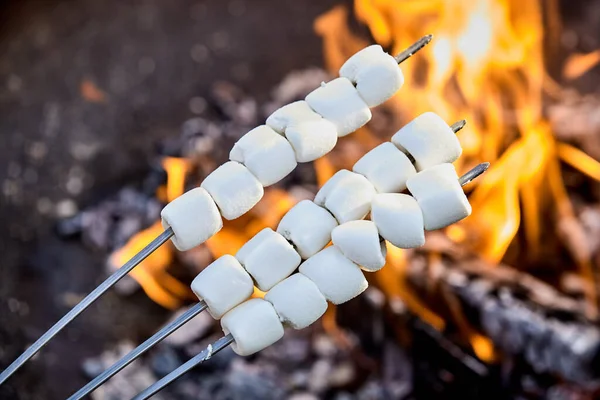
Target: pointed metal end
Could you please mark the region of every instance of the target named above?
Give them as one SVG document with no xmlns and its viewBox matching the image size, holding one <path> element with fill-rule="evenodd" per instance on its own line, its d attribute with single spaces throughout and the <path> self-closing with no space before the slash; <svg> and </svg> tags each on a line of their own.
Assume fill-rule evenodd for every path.
<svg viewBox="0 0 600 400">
<path fill-rule="evenodd" d="M 490 163 L 489 162 L 486 162 L 479 164 L 459 178 L 459 182 L 461 186 L 464 186 L 484 173 L 490 167 Z"/>
<path fill-rule="evenodd" d="M 464 118 L 463 120 L 458 121 L 453 124 L 450 126 L 454 133 L 456 133 L 463 129 L 465 126 L 467 122 Z"/>
<path fill-rule="evenodd" d="M 433 37 L 432 33 L 424 36 L 405 50 L 398 54 L 395 58 L 398 64 L 399 64 L 405 61 L 432 41 Z"/>
</svg>

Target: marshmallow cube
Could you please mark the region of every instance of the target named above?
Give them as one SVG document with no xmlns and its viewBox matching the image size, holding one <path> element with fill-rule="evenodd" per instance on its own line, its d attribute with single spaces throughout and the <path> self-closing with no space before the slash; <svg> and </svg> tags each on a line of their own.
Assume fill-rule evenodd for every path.
<svg viewBox="0 0 600 400">
<path fill-rule="evenodd" d="M 313 161 L 323 156 L 331 151 L 335 146 L 337 142 L 337 131 L 335 125 L 331 122 L 322 118 L 319 120 L 307 121 L 297 124 L 291 125 L 285 130 L 285 135 L 294 150 L 297 162 L 308 162 Z"/>
<path fill-rule="evenodd" d="M 441 229 L 465 218 L 471 214 L 472 210 L 471 206 L 458 181 L 458 177 L 455 169 L 452 164 L 440 164 L 420 172 L 407 181 L 407 187 L 418 203 L 423 213 L 424 225 L 426 230 L 430 230 Z"/>
<path fill-rule="evenodd" d="M 259 289 L 263 291 L 267 291 L 290 275 L 299 265 L 301 261 L 301 257 L 287 241 L 284 237 L 269 228 L 265 228 L 252 238 L 240 249 L 236 255 L 237 259 L 254 279 Z"/>
<path fill-rule="evenodd" d="M 191 288 L 200 300 L 205 301 L 208 306 L 209 313 L 216 319 L 218 319 L 230 310 L 247 299 L 252 295 L 254 288 L 252 280 L 250 276 L 233 256 L 229 255 L 224 255 L 216 260 L 199 273 L 192 282 Z"/>
<path fill-rule="evenodd" d="M 341 252 L 344 256 L 360 266 L 364 271 L 374 272 L 380 270 L 385 264 L 385 260 L 387 252 L 385 241 L 381 241 L 376 225 L 371 221 L 359 220 L 361 221 L 350 221 L 336 227 L 332 232 L 332 242 Z"/>
<path fill-rule="evenodd" d="M 319 114 L 336 125 L 338 136 L 343 137 L 363 126 L 371 119 L 372 115 L 368 106 L 361 97 L 351 81 L 346 78 L 341 77 L 324 84 L 307 95 L 305 99 L 309 106 Z"/>
<path fill-rule="evenodd" d="M 232 348 L 236 354 L 243 356 L 247 356 L 255 353 L 273 344 L 282 338 L 284 334 L 284 329 L 274 308 L 270 303 L 262 299 L 255 298 L 247 301 L 241 304 L 230 311 L 222 318 L 221 323 L 222 328 L 225 334 L 231 334 L 234 339 Z"/>
<path fill-rule="evenodd" d="M 162 226 L 166 229 L 170 227 L 173 229 L 174 235 L 171 239 L 178 250 L 183 251 L 188 250 L 204 242 L 222 229 L 223 223 L 218 209 L 215 203 L 207 191 L 201 188 L 195 188 L 178 197 L 165 206 L 161 212 Z"/>
<path fill-rule="evenodd" d="M 406 180 L 417 173 L 410 159 L 393 144 L 388 141 L 376 147 L 367 153 L 354 164 L 353 171 L 366 177 L 375 187 L 379 193 L 391 193 L 400 192 L 406 189 Z"/>
<path fill-rule="evenodd" d="M 333 245 L 324 249 L 310 258 L 300 265 L 299 271 L 313 282 L 327 299 L 334 304 L 341 304 L 357 296 L 367 289 L 368 284 L 360 267 L 343 255 L 338 248 Z"/>
<path fill-rule="evenodd" d="M 418 171 L 422 170 L 441 163 L 451 163 L 458 159 L 462 152 L 462 149 L 457 137 L 450 127 L 443 119 L 433 112 L 427 112 L 419 116 L 402 128 L 393 136 L 391 140 L 399 149 L 413 157 Z"/>
<path fill-rule="evenodd" d="M 281 321 L 295 329 L 302 329 L 307 327 L 320 318 L 325 312 L 327 308 L 327 302 L 325 298 L 314 283 L 304 275 L 297 273 L 285 279 L 267 292 L 264 298 L 271 303 L 277 312 Z"/>
<path fill-rule="evenodd" d="M 335 304 L 342 304 L 364 292 L 369 285 L 359 266 L 354 263 L 345 257 L 335 245 L 322 250 L 307 260 L 300 264 L 300 273 L 304 275 L 314 283 L 319 289 L 325 298 Z"/>
<path fill-rule="evenodd" d="M 297 204 L 286 213 L 280 222 L 277 231 L 280 234 L 294 245 L 296 250 L 303 259 L 309 258 L 328 244 L 331 239 L 331 231 L 338 225 L 336 219 L 325 209 L 308 200 L 303 200 Z"/>
<path fill-rule="evenodd" d="M 315 198 L 315 203 L 325 207 L 332 213 L 340 224 L 353 220 L 358 220 L 363 218 L 369 213 L 371 206 L 371 200 L 377 193 L 374 186 L 364 176 L 345 170 L 339 170 L 331 179 L 325 183 Z"/>
<path fill-rule="evenodd" d="M 421 246 L 425 243 L 423 215 L 418 203 L 413 197 L 403 194 L 378 194 L 374 199 L 372 205 L 371 219 L 375 224 L 381 236 L 395 246 L 401 248 L 407 249 Z M 445 205 L 437 205 L 443 208 Z"/>
<path fill-rule="evenodd" d="M 358 73 L 366 66 L 375 60 L 379 59 L 383 54 L 386 54 L 380 45 L 371 45 L 359 51 L 349 58 L 342 66 L 339 71 L 339 75 L 348 79 L 354 83 L 356 83 Z"/>
<path fill-rule="evenodd" d="M 346 62 L 340 69 L 340 76 L 347 78 L 354 83 L 361 97 L 369 107 L 374 107 L 384 102 L 394 95 L 401 87 L 404 82 L 404 77 L 400 69 L 396 60 L 391 56 L 382 50 L 381 46 L 376 45 L 372 45 L 360 51 L 350 58 Z"/>
<path fill-rule="evenodd" d="M 244 164 L 263 186 L 269 186 L 279 181 L 293 171 L 297 165 L 294 150 L 289 142 L 279 134 L 266 125 L 262 125 L 253 129 L 240 138 L 233 147 L 230 153 L 230 160 Z"/>
<path fill-rule="evenodd" d="M 270 127 L 277 132 L 281 134 L 284 134 L 287 128 L 292 125 L 297 125 L 304 122 L 313 121 L 318 121 L 323 119 L 319 114 L 312 110 L 306 101 L 302 100 L 284 106 L 273 112 L 266 120 L 266 125 Z"/>
<path fill-rule="evenodd" d="M 216 203 L 223 217 L 228 220 L 236 219 L 248 211 L 258 203 L 264 194 L 264 190 L 262 185 L 250 171 L 244 165 L 231 161 L 220 166 L 206 177 L 200 186 L 209 192 L 209 193 Z"/>
</svg>

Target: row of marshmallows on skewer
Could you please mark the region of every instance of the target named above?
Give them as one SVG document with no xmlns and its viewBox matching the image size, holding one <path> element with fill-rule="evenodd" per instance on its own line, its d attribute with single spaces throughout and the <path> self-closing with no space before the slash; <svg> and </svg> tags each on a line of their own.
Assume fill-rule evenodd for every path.
<svg viewBox="0 0 600 400">
<path fill-rule="evenodd" d="M 364 155 L 353 167 L 353 171 L 341 170 L 323 185 L 313 201 L 305 200 L 298 203 L 284 215 L 276 231 L 266 228 L 253 237 L 233 256 L 222 256 L 202 271 L 192 282 L 192 289 L 207 305 L 212 317 L 221 320 L 223 331 L 234 338 L 233 348 L 239 355 L 250 355 L 274 343 L 282 337 L 284 324 L 299 329 L 305 328 L 322 316 L 327 307 L 327 300 L 334 304 L 341 304 L 361 294 L 369 286 L 362 271 L 375 272 L 385 265 L 386 241 L 399 248 L 414 248 L 425 244 L 424 231 L 442 228 L 469 216 L 471 209 L 452 164 L 461 154 L 460 145 L 452 129 L 437 114 L 427 113 L 418 117 L 395 134 L 390 142 L 383 143 Z M 252 295 L 255 283 L 260 290 L 267 292 L 264 299 L 247 299 Z M 427 140 L 430 148 L 411 146 L 415 137 Z M 406 144 L 417 151 L 409 156 L 398 148 L 407 149 Z M 398 193 L 408 189 L 412 195 Z M 370 212 L 371 220 L 363 220 Z M 326 247 L 331 240 L 334 246 Z"/>
<path fill-rule="evenodd" d="M 394 58 L 383 51 L 380 45 L 372 45 L 353 55 L 340 69 L 340 77 L 322 85 L 307 95 L 305 100 L 292 103 L 277 110 L 267 119 L 266 123 L 245 134 L 234 146 L 230 153 L 230 161 L 222 165 L 206 177 L 200 187 L 187 192 L 167 205 L 161 212 L 163 226 L 172 228 L 174 235 L 172 241 L 179 250 L 188 250 L 206 241 L 222 228 L 222 217 L 228 220 L 236 219 L 248 211 L 259 202 L 264 193 L 263 187 L 270 186 L 287 176 L 296 166 L 298 162 L 310 162 L 325 155 L 335 147 L 338 137 L 343 137 L 363 126 L 371 119 L 371 108 L 384 102 L 396 93 L 404 83 L 404 77 Z"/>
</svg>

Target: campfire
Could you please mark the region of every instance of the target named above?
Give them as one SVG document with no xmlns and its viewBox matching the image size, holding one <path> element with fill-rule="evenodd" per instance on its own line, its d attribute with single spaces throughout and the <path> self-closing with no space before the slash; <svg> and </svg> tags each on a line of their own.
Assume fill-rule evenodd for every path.
<svg viewBox="0 0 600 400">
<path fill-rule="evenodd" d="M 567 86 L 600 63 L 600 53 L 559 55 L 561 21 L 556 0 L 444 0 L 424 1 L 354 0 L 352 6 L 338 5 L 316 19 L 313 28 L 322 41 L 326 71 L 315 69 L 293 72 L 273 91 L 270 102 L 260 105 L 234 85 L 216 82 L 210 104 L 214 112 L 186 121 L 179 137 L 160 143 L 157 160 L 141 191 L 124 192 L 61 223 L 61 233 L 81 232 L 86 241 L 110 251 L 106 268 L 112 273 L 164 231 L 156 208 L 198 185 L 225 158 L 232 143 L 279 106 L 304 97 L 313 87 L 335 75 L 348 58 L 371 43 L 378 43 L 391 54 L 399 53 L 425 34 L 433 32 L 436 39 L 402 67 L 406 80 L 402 91 L 374 111 L 373 122 L 339 142 L 332 152 L 297 170 L 279 185 L 267 187 L 260 203 L 241 218 L 225 222 L 223 230 L 195 249 L 180 253 L 169 241 L 138 265 L 116 288 L 125 295 L 140 287 L 156 304 L 178 313 L 197 300 L 188 283 L 214 259 L 234 253 L 266 226 L 275 230 L 282 217 L 298 202 L 309 198 L 340 169 L 349 169 L 365 153 L 385 140 L 415 116 L 433 110 L 449 123 L 465 119 L 469 123 L 457 134 L 464 152 L 455 165 L 459 176 L 486 160 L 492 163 L 489 172 L 465 187 L 474 211 L 470 217 L 441 231 L 428 233 L 425 247 L 406 251 L 387 244 L 387 266 L 368 277 L 371 286 L 364 297 L 338 307 L 330 306 L 317 327 L 287 335 L 280 344 L 247 362 L 237 362 L 232 353 L 224 353 L 222 362 L 199 371 L 168 394 L 212 395 L 214 387 L 231 385 L 238 394 L 248 390 L 257 397 L 282 397 L 299 388 L 318 396 L 358 393 L 359 398 L 442 398 L 453 395 L 466 397 L 594 398 L 600 388 L 599 259 L 600 209 L 595 181 L 600 180 L 600 148 L 588 131 L 598 127 L 588 115 L 599 105 Z M 157 349 L 153 359 L 162 360 L 159 369 L 140 361 L 124 370 L 120 378 L 98 395 L 129 397 L 148 384 L 151 370 L 160 377 L 211 341 L 215 330 L 212 320 L 201 315 L 192 327 Z M 128 352 L 120 348 L 89 361 L 87 373 L 92 376 Z M 294 371 L 309 369 L 304 381 L 265 390 L 260 384 L 295 378 Z M 129 218 L 118 219 L 108 228 L 99 231 L 97 219 L 124 214 Z M 561 68 L 562 76 L 553 78 L 548 71 Z M 315 382 L 321 375 L 336 376 L 324 382 Z M 253 297 L 262 298 L 266 294 L 255 287 Z M 217 375 L 227 373 L 225 381 Z"/>
<path fill-rule="evenodd" d="M 408 252 L 388 245 L 387 267 L 375 273 L 371 283 L 382 291 L 387 305 L 402 304 L 420 321 L 444 335 L 487 366 L 499 365 L 508 360 L 519 360 L 535 371 L 581 385 L 596 377 L 600 332 L 594 326 L 598 310 L 597 266 L 586 236 L 591 233 L 580 216 L 590 205 L 567 190 L 567 178 L 579 182 L 600 178 L 600 164 L 582 150 L 578 139 L 556 133 L 557 116 L 551 112 L 569 92 L 547 74 L 547 64 L 553 64 L 560 21 L 555 1 L 543 6 L 537 2 L 479 0 L 416 2 L 396 2 L 381 0 L 356 0 L 352 8 L 337 6 L 315 20 L 314 29 L 323 39 L 325 63 L 329 72 L 334 75 L 346 59 L 375 40 L 394 55 L 427 32 L 435 32 L 436 40 L 411 63 L 402 66 L 407 82 L 400 93 L 377 110 L 387 123 L 363 128 L 351 138 L 340 142 L 336 150 L 314 162 L 316 184 L 321 185 L 340 169 L 350 167 L 364 152 L 383 141 L 390 131 L 425 111 L 436 110 L 447 122 L 466 118 L 469 124 L 458 134 L 464 153 L 455 166 L 462 173 L 483 161 L 493 162 L 489 173 L 468 189 L 474 212 L 469 218 L 448 228 L 443 234 L 431 234 L 425 248 Z M 234 253 L 263 227 L 275 228 L 280 219 L 301 197 L 279 187 L 267 189 L 265 199 L 245 217 L 226 223 L 224 229 L 205 244 L 199 261 Z M 198 271 L 203 267 L 194 254 L 177 255 L 172 247 L 166 247 L 145 261 L 132 274 L 150 298 L 167 308 L 176 309 L 191 299 L 189 290 L 167 272 L 179 257 Z M 157 198 L 167 202 L 198 182 L 212 166 L 207 155 L 198 156 L 194 149 L 183 149 L 192 153 L 182 157 L 164 157 L 162 164 L 168 179 L 156 192 Z M 109 263 L 119 267 L 162 229 L 155 223 L 112 254 Z M 564 61 L 563 76 L 572 80 L 584 74 L 600 60 L 596 52 L 588 55 L 573 54 Z M 349 346 L 337 310 L 331 307 L 322 320 L 324 330 Z M 350 25 L 354 22 L 369 29 L 359 35 Z M 546 355 L 538 346 L 546 346 L 552 354 Z M 255 288 L 254 296 L 261 297 L 265 294 Z"/>
</svg>

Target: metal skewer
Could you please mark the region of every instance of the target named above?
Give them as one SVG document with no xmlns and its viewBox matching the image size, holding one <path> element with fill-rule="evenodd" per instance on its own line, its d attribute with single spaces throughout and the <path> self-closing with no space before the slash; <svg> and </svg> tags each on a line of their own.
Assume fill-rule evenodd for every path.
<svg viewBox="0 0 600 400">
<path fill-rule="evenodd" d="M 198 365 L 208 360 L 214 355 L 233 342 L 234 340 L 230 333 L 209 345 L 201 352 L 173 371 L 134 397 L 133 400 L 144 400 L 154 395 L 180 377 Z M 463 175 L 458 180 L 462 187 L 485 172 L 489 167 L 490 163 L 484 162 L 479 164 Z"/>
<path fill-rule="evenodd" d="M 176 319 L 168 324 L 155 334 L 95 378 L 67 399 L 70 400 L 78 400 L 83 398 L 87 395 L 92 392 L 116 374 L 151 348 L 206 309 L 207 305 L 203 300 L 194 305 Z"/>
<path fill-rule="evenodd" d="M 153 252 L 174 235 L 172 228 L 168 228 L 122 267 L 114 273 L 95 289 L 64 316 L 11 364 L 0 375 L 0 386 L 38 352 L 57 334 L 68 324 L 95 301 Z M 416 53 L 431 41 L 433 35 L 427 35 L 396 56 L 396 60 L 401 63 Z"/>
<path fill-rule="evenodd" d="M 394 57 L 398 64 L 403 62 L 412 56 L 417 52 L 430 43 L 433 38 L 432 34 L 424 36 L 412 45 Z"/>
<path fill-rule="evenodd" d="M 45 333 L 7 368 L 0 375 L 0 385 L 4 383 L 10 376 L 32 357 L 69 323 L 109 289 L 158 248 L 173 236 L 173 232 L 170 227 L 162 233 L 118 270 L 97 287 Z"/>
</svg>

